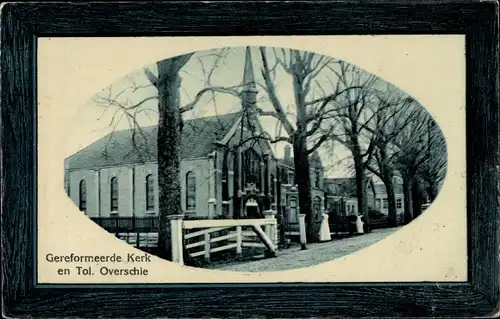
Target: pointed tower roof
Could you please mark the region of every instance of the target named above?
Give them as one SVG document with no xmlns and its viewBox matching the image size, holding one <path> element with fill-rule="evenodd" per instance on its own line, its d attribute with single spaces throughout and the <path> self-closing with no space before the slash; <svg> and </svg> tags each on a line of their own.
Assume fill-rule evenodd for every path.
<svg viewBox="0 0 500 319">
<path fill-rule="evenodd" d="M 245 60 L 244 71 L 243 76 L 243 80 L 242 84 L 245 85 L 250 85 L 246 87 L 248 91 L 249 88 L 253 89 L 256 87 L 254 74 L 252 60 L 251 50 L 249 46 L 246 47 Z"/>
</svg>

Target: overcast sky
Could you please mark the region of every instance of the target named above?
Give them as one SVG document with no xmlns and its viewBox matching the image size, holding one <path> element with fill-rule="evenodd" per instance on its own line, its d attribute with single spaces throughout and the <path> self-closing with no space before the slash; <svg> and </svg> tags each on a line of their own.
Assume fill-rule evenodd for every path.
<svg viewBox="0 0 500 319">
<path fill-rule="evenodd" d="M 206 86 L 207 74 L 213 69 L 211 80 L 211 85 L 228 87 L 240 85 L 242 81 L 244 67 L 245 47 L 226 48 L 222 53 L 223 58 L 217 58 L 218 50 L 197 52 L 182 69 L 181 106 L 191 102 L 196 94 Z M 93 122 L 86 126 L 92 131 L 83 133 L 88 135 L 88 144 L 103 136 L 113 130 L 126 129 L 130 127 L 128 122 L 116 108 L 99 106 L 94 96 L 80 108 L 81 120 Z M 111 91 L 106 89 L 96 95 L 107 96 L 110 92 L 112 97 L 120 96 L 116 99 L 122 103 L 135 104 L 149 97 L 156 96 L 157 92 L 155 88 L 151 86 L 142 68 L 126 76 L 110 86 Z M 214 100 L 211 94 L 205 94 L 203 99 L 196 106 L 193 111 L 182 114 L 185 119 L 235 112 L 241 109 L 241 102 L 239 98 L 228 94 L 217 93 Z M 326 177 L 343 177 L 352 176 L 352 172 L 348 168 L 350 155 L 349 151 L 339 144 L 330 143 L 318 150 L 326 168 Z M 291 113 L 290 118 L 294 123 L 294 96 L 292 88 L 292 77 L 281 68 L 277 67 L 275 83 L 277 93 L 282 105 Z M 156 125 L 158 120 L 156 98 L 141 105 L 141 111 L 137 118 L 139 123 L 144 126 Z M 265 130 L 273 136 L 286 135 L 279 128 L 277 121 L 271 117 L 261 117 L 261 122 Z M 257 47 L 251 47 L 255 77 L 258 84 L 263 82 L 261 71 L 261 60 L 260 53 Z M 315 78 L 324 90 L 332 89 L 331 82 L 326 79 L 334 80 L 332 72 L 325 69 Z M 258 101 L 258 107 L 265 110 L 273 110 L 265 92 L 259 88 Z M 284 143 L 274 144 L 274 150 L 277 157 L 283 157 Z M 309 99 L 319 98 L 321 93 L 317 86 L 313 86 Z M 269 64 L 274 65 L 273 50 L 268 48 Z M 156 65 L 145 66 L 156 74 Z M 214 67 L 216 60 L 218 64 Z"/>
</svg>

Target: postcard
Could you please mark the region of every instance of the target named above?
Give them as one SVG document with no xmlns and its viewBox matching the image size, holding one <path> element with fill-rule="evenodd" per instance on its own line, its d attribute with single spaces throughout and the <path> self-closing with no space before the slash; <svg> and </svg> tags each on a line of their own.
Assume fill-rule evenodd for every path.
<svg viewBox="0 0 500 319">
<path fill-rule="evenodd" d="M 38 148 L 37 283 L 107 284 L 116 283 L 172 284 L 223 283 L 447 282 L 467 281 L 466 163 L 465 152 L 465 37 L 457 35 L 391 35 L 383 36 L 330 36 L 38 38 Z"/>
</svg>

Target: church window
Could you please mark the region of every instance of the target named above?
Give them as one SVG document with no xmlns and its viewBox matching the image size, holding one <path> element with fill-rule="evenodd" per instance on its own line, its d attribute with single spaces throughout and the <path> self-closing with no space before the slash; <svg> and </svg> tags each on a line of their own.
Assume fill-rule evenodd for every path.
<svg viewBox="0 0 500 319">
<path fill-rule="evenodd" d="M 85 180 L 81 180 L 79 186 L 79 208 L 80 210 L 85 212 L 87 208 L 87 199 L 86 182 Z"/>
<path fill-rule="evenodd" d="M 315 170 L 315 177 L 314 181 L 315 185 L 316 188 L 320 188 L 320 179 L 321 177 L 320 170 Z"/>
<path fill-rule="evenodd" d="M 270 191 L 271 194 L 274 198 L 275 192 L 275 179 L 274 174 L 271 174 L 270 179 L 271 180 L 270 187 L 271 188 Z"/>
<path fill-rule="evenodd" d="M 110 188 L 111 188 L 110 195 L 110 203 L 111 211 L 114 212 L 118 211 L 118 198 L 119 194 L 118 187 L 118 181 L 117 177 L 113 177 L 112 179 L 111 177 Z"/>
<path fill-rule="evenodd" d="M 229 199 L 229 167 L 231 158 L 231 154 L 229 151 L 224 154 L 224 156 L 222 168 L 222 200 L 224 201 L 228 201 Z"/>
<path fill-rule="evenodd" d="M 155 209 L 155 198 L 154 189 L 155 191 L 154 183 L 154 179 L 152 174 L 148 174 L 146 178 L 146 211 L 150 211 Z"/>
<path fill-rule="evenodd" d="M 243 158 L 244 180 L 244 184 L 254 183 L 260 190 L 261 173 L 260 171 L 261 169 L 261 158 L 254 149 L 250 148 L 245 150 L 243 154 Z"/>
<path fill-rule="evenodd" d="M 297 200 L 295 197 L 291 197 L 289 201 L 289 221 L 293 223 L 294 223 L 298 222 L 297 205 Z"/>
<path fill-rule="evenodd" d="M 186 174 L 186 210 L 189 211 L 194 211 L 196 208 L 196 178 L 194 174 L 195 173 L 191 171 Z"/>
</svg>

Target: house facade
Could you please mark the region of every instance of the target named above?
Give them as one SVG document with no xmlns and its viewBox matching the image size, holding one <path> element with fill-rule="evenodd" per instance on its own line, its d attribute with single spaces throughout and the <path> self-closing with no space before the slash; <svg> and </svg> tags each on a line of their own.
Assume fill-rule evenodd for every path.
<svg viewBox="0 0 500 319">
<path fill-rule="evenodd" d="M 356 194 L 356 180 L 353 176 L 352 178 L 333 178 L 325 179 L 325 184 L 327 201 L 326 206 L 328 211 L 337 213 L 340 215 L 358 215 L 358 202 Z M 385 184 L 376 184 L 372 178 L 367 177 L 365 181 L 365 185 L 367 200 L 367 205 L 369 210 L 376 210 L 385 215 L 388 215 L 388 199 Z M 395 180 L 394 184 L 395 190 L 396 208 L 398 214 L 404 214 L 404 194 L 401 182 Z"/>
<path fill-rule="evenodd" d="M 381 184 L 375 184 L 376 191 L 375 204 L 375 208 L 379 211 L 385 215 L 388 215 L 388 198 L 386 189 L 385 185 Z M 397 214 L 401 215 L 404 214 L 404 195 L 403 188 L 401 183 L 395 182 L 394 184 L 394 188 L 396 204 L 396 208 Z"/>
</svg>

